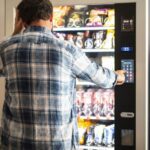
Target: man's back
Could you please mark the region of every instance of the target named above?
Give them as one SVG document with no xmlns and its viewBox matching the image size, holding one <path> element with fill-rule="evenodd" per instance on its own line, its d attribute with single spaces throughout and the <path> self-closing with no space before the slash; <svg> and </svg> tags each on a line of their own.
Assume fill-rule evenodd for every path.
<svg viewBox="0 0 150 150">
<path fill-rule="evenodd" d="M 6 77 L 6 85 L 7 89 L 6 92 L 6 98 L 4 103 L 3 118 L 3 133 L 2 140 L 6 141 L 9 140 L 9 143 L 12 143 L 10 149 L 17 149 L 26 150 L 30 148 L 34 149 L 43 150 L 53 149 L 70 150 L 72 143 L 71 139 L 73 135 L 72 127 L 73 113 L 74 110 L 73 105 L 74 96 L 75 78 L 71 69 L 73 60 L 72 56 L 62 42 L 55 38 L 49 30 L 45 28 L 32 26 L 25 31 L 22 35 L 13 37 L 2 45 L 1 49 L 1 54 L 4 67 L 4 73 Z"/>
</svg>

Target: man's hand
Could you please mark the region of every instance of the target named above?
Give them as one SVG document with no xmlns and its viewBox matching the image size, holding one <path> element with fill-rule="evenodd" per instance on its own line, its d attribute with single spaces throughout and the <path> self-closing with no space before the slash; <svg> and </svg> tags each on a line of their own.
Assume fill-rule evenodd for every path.
<svg viewBox="0 0 150 150">
<path fill-rule="evenodd" d="M 22 19 L 19 17 L 19 12 L 17 9 L 16 11 L 15 24 L 14 31 L 12 35 L 14 35 L 18 34 L 23 30 L 24 26 Z"/>
<path fill-rule="evenodd" d="M 117 80 L 116 84 L 118 85 L 122 85 L 125 81 L 125 75 L 126 71 L 122 70 L 118 70 L 114 72 L 116 73 L 118 77 L 117 76 Z"/>
</svg>

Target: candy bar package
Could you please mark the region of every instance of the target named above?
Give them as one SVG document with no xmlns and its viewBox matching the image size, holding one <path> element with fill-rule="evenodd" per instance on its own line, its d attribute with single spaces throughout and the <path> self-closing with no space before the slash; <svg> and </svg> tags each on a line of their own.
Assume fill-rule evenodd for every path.
<svg viewBox="0 0 150 150">
<path fill-rule="evenodd" d="M 76 99 L 77 97 L 76 102 L 78 113 L 79 116 L 92 117 L 100 118 L 101 117 L 107 117 L 109 120 L 109 117 L 113 117 L 114 115 L 114 104 L 115 106 L 114 97 L 114 90 L 110 89 L 105 90 L 101 89 L 95 89 L 89 88 L 87 89 L 79 89 L 77 92 Z"/>
<path fill-rule="evenodd" d="M 115 131 L 114 124 L 113 124 L 111 125 L 110 125 L 104 128 L 104 134 L 103 143 L 105 146 L 109 146 L 108 147 L 113 145 L 114 141 L 114 137 Z"/>
<path fill-rule="evenodd" d="M 93 122 L 92 124 L 91 122 L 84 120 L 80 120 L 78 123 L 79 128 L 78 132 L 79 130 L 79 142 L 81 145 L 94 146 L 100 146 L 113 147 L 114 145 L 114 139 L 115 129 L 114 124 L 107 124 L 109 125 L 102 124 L 98 124 Z"/>
<path fill-rule="evenodd" d="M 74 8 L 71 6 L 56 6 L 55 8 L 54 6 L 53 13 L 53 26 L 54 28 L 58 28 L 59 26 L 59 28 L 67 26 L 66 25 L 66 17 L 69 15 L 70 11 Z"/>
<path fill-rule="evenodd" d="M 83 27 L 84 25 L 85 13 L 87 9 L 87 6 L 83 5 L 78 5 L 74 6 L 72 10 L 70 12 L 67 18 L 66 23 L 67 27 L 71 27 L 71 28 L 75 27 L 75 28 L 79 27 Z"/>
<path fill-rule="evenodd" d="M 85 20 L 85 25 L 89 27 L 99 27 L 104 25 L 104 20 L 107 16 L 108 14 L 107 9 L 103 8 L 104 9 L 96 8 L 92 8 L 92 9 L 86 12 L 87 18 Z"/>
<path fill-rule="evenodd" d="M 53 12 L 53 27 L 56 28 L 60 28 L 64 27 L 75 28 L 87 26 L 88 27 L 99 27 L 106 26 L 106 27 L 110 26 L 114 27 L 115 20 L 114 17 L 114 9 L 106 8 L 99 8 L 95 6 L 89 7 L 85 5 L 76 5 L 74 6 L 55 6 Z"/>
</svg>

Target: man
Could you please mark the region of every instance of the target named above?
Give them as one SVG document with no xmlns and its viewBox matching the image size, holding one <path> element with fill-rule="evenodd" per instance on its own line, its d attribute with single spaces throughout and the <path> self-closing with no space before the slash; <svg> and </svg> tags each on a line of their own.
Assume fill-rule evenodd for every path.
<svg viewBox="0 0 150 150">
<path fill-rule="evenodd" d="M 52 25 L 52 6 L 49 0 L 22 0 L 17 8 L 17 13 L 14 33 L 12 37 L 9 38 L 0 44 L 0 56 L 2 60 L 2 72 L 6 78 L 6 94 L 3 109 L 2 132 L 1 141 L 3 150 L 78 150 L 78 138 L 75 103 L 75 95 L 76 79 L 77 77 L 94 83 L 101 88 L 110 88 L 118 84 L 118 85 L 123 84 L 125 79 L 123 70 L 119 70 L 114 72 L 97 65 L 96 63 L 90 61 L 81 50 L 67 42 L 62 41 L 58 39 L 51 33 Z M 23 33 L 19 32 L 25 27 Z"/>
</svg>

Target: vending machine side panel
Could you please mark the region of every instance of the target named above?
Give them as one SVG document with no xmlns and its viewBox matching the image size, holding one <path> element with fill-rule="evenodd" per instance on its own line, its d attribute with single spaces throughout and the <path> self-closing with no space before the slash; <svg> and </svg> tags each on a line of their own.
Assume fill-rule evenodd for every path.
<svg viewBox="0 0 150 150">
<path fill-rule="evenodd" d="M 115 112 L 116 137 L 115 146 L 116 150 L 134 150 L 136 149 L 135 145 L 135 134 L 136 130 L 135 123 L 136 116 L 135 112 L 136 102 L 135 92 L 136 82 L 136 73 L 135 75 L 136 69 L 136 58 L 135 60 L 136 52 L 136 38 L 135 40 L 136 34 L 136 28 L 135 3 L 127 3 L 123 4 L 116 4 L 115 7 L 115 39 L 115 64 L 116 70 L 118 69 L 122 69 L 126 71 L 126 80 L 124 85 L 115 88 L 115 93 L 116 107 Z"/>
</svg>

